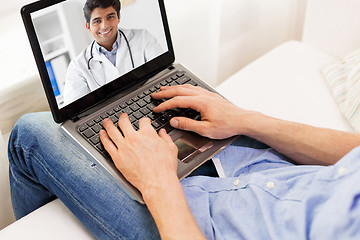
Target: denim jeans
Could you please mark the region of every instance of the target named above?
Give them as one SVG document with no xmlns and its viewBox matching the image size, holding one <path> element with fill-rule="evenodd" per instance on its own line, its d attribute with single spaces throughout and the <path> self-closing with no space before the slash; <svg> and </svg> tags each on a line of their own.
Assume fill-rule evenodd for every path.
<svg viewBox="0 0 360 240">
<path fill-rule="evenodd" d="M 53 121 L 49 112 L 44 113 L 28 114 L 19 119 L 11 134 L 9 142 L 10 179 L 12 203 L 16 218 L 19 219 L 56 198 L 60 199 L 87 228 L 99 239 L 156 239 L 160 238 L 154 221 L 147 208 L 128 197 L 117 185 L 113 180 L 102 173 L 95 164 L 84 156 L 75 145 L 71 142 L 60 132 L 59 125 Z M 237 145 L 252 146 L 256 148 L 264 148 L 268 146 L 243 136 L 233 143 Z M 206 164 L 196 171 L 194 175 L 205 174 L 213 177 L 214 169 L 211 164 Z"/>
</svg>

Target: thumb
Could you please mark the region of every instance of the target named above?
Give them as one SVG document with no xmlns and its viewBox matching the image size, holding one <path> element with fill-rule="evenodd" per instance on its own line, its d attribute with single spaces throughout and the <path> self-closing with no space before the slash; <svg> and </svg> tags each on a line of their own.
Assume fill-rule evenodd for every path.
<svg viewBox="0 0 360 240">
<path fill-rule="evenodd" d="M 199 121 L 184 117 L 175 117 L 170 120 L 170 125 L 175 128 L 188 131 L 192 131 L 200 134 L 200 133 L 204 126 L 204 122 Z"/>
</svg>

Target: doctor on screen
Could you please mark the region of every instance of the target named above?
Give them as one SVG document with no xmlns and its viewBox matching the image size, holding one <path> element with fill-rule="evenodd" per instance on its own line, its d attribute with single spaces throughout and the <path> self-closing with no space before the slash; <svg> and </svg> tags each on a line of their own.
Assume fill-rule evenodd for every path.
<svg viewBox="0 0 360 240">
<path fill-rule="evenodd" d="M 74 101 L 104 85 L 114 80 L 120 76 L 156 57 L 163 53 L 163 49 L 154 37 L 148 31 L 139 29 L 118 29 L 118 25 L 120 21 L 120 11 L 121 5 L 119 0 L 87 0 L 83 9 L 86 22 L 86 28 L 93 36 L 96 39 L 71 62 L 68 68 L 65 84 L 64 95 L 64 101 L 66 105 Z"/>
</svg>

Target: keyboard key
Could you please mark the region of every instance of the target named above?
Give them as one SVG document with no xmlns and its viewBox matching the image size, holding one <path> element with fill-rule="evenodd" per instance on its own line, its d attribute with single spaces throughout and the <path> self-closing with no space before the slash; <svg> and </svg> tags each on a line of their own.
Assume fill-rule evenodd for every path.
<svg viewBox="0 0 360 240">
<path fill-rule="evenodd" d="M 84 133 L 83 131 L 83 135 L 87 138 L 89 138 L 95 135 L 94 131 L 91 129 L 86 130 Z"/>
<path fill-rule="evenodd" d="M 92 120 L 96 123 L 98 123 L 102 121 L 103 119 L 99 116 L 95 118 Z"/>
<path fill-rule="evenodd" d="M 124 112 L 121 111 L 119 112 L 117 112 L 114 116 L 118 118 L 120 117 L 120 115 Z"/>
<path fill-rule="evenodd" d="M 159 90 L 161 85 L 159 84 L 161 83 L 159 83 L 155 85 L 155 87 L 158 91 Z"/>
<path fill-rule="evenodd" d="M 165 129 L 167 133 L 169 133 L 173 130 L 175 129 L 168 123 L 163 126 L 161 127 Z"/>
<path fill-rule="evenodd" d="M 157 129 L 162 125 L 156 120 L 152 122 L 152 126 L 156 129 Z"/>
<path fill-rule="evenodd" d="M 156 105 L 152 102 L 153 103 L 149 103 L 147 106 L 148 109 L 152 111 L 155 106 L 156 108 Z"/>
<path fill-rule="evenodd" d="M 167 86 L 168 84 L 166 80 L 164 80 L 160 82 L 160 85 L 163 86 Z"/>
<path fill-rule="evenodd" d="M 149 114 L 151 112 L 148 108 L 144 107 L 145 108 L 140 109 L 140 111 L 144 116 Z"/>
<path fill-rule="evenodd" d="M 168 120 L 165 116 L 161 116 L 156 120 L 159 121 L 162 125 L 168 122 Z"/>
<path fill-rule="evenodd" d="M 199 114 L 198 112 L 191 109 L 187 110 L 189 111 L 184 112 L 183 116 L 190 118 L 192 118 L 192 119 L 199 115 Z"/>
<path fill-rule="evenodd" d="M 109 116 L 105 113 L 104 113 L 99 116 L 103 119 L 109 118 L 107 117 Z"/>
<path fill-rule="evenodd" d="M 123 109 L 127 107 L 127 104 L 126 103 L 122 103 L 118 106 Z"/>
<path fill-rule="evenodd" d="M 131 123 L 135 122 L 136 120 L 136 119 L 133 115 L 129 115 L 129 119 Z"/>
<path fill-rule="evenodd" d="M 123 108 L 123 112 L 128 114 L 128 115 L 132 113 L 133 111 L 128 107 L 124 109 Z"/>
<path fill-rule="evenodd" d="M 92 120 L 91 120 L 86 123 L 89 127 L 90 127 L 94 125 L 96 123 Z"/>
<path fill-rule="evenodd" d="M 96 125 L 92 127 L 92 129 L 95 133 L 99 133 L 102 128 L 102 126 L 98 125 Z"/>
<path fill-rule="evenodd" d="M 141 112 L 137 111 L 133 113 L 133 114 L 136 119 L 140 119 L 144 116 Z"/>
<path fill-rule="evenodd" d="M 185 84 L 191 80 L 189 77 L 185 76 L 182 77 L 175 81 L 177 82 L 177 83 L 181 85 L 184 84 Z"/>
<path fill-rule="evenodd" d="M 142 99 L 137 102 L 137 104 L 141 107 L 143 107 L 148 104 Z"/>
<path fill-rule="evenodd" d="M 112 109 L 116 112 L 117 112 L 121 111 L 121 107 L 118 106 Z"/>
<path fill-rule="evenodd" d="M 170 120 L 174 117 L 175 117 L 175 113 L 174 115 L 172 111 L 166 111 L 168 112 L 164 112 L 166 113 L 164 114 L 167 119 Z"/>
<path fill-rule="evenodd" d="M 140 99 L 145 97 L 145 94 L 143 93 L 141 93 L 138 95 L 138 99 L 139 97 Z"/>
<path fill-rule="evenodd" d="M 140 109 L 139 105 L 135 103 L 133 103 L 130 107 L 130 108 L 132 111 L 136 111 Z"/>
<path fill-rule="evenodd" d="M 127 106 L 128 105 L 132 105 L 133 103 L 134 102 L 130 99 L 131 100 L 126 101 Z"/>
<path fill-rule="evenodd" d="M 147 117 L 151 119 L 151 120 L 155 120 L 158 116 L 158 114 L 156 114 L 150 111 L 151 112 L 147 114 Z"/>
<path fill-rule="evenodd" d="M 102 143 L 100 143 L 96 145 L 96 147 L 99 151 L 104 152 L 105 151 L 104 147 Z"/>
<path fill-rule="evenodd" d="M 79 131 L 81 132 L 86 131 L 84 130 L 88 129 L 88 125 L 86 124 L 82 124 L 81 126 L 80 124 Z"/>
<path fill-rule="evenodd" d="M 133 103 L 134 102 L 136 102 L 140 99 L 136 96 L 132 98 Z"/>
<path fill-rule="evenodd" d="M 151 93 L 149 89 L 145 90 L 143 93 L 146 95 L 150 95 Z"/>
<path fill-rule="evenodd" d="M 117 121 L 118 123 L 118 118 L 114 115 L 112 116 L 110 116 L 109 119 L 115 124 Z"/>
<path fill-rule="evenodd" d="M 133 125 L 136 131 L 137 130 L 139 129 L 139 121 L 137 121 L 133 123 Z"/>
<path fill-rule="evenodd" d="M 115 111 L 114 110 L 110 110 L 106 112 L 109 116 L 116 114 L 115 113 Z"/>
<path fill-rule="evenodd" d="M 152 101 L 152 97 L 149 95 L 143 98 L 143 99 L 146 103 L 150 103 Z"/>
<path fill-rule="evenodd" d="M 98 135 L 96 135 L 92 137 L 91 136 L 90 141 L 95 145 L 97 144 L 100 143 L 100 136 Z"/>
<path fill-rule="evenodd" d="M 186 83 L 190 84 L 194 86 L 198 86 L 198 85 L 195 81 L 191 80 L 190 81 Z"/>
</svg>

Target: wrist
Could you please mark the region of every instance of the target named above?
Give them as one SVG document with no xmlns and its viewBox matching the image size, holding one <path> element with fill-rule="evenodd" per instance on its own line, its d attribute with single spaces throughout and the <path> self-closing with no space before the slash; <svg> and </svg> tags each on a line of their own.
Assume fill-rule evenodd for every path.
<svg viewBox="0 0 360 240">
<path fill-rule="evenodd" d="M 149 183 L 146 187 L 146 188 L 141 191 L 145 204 L 150 204 L 153 202 L 158 202 L 159 199 L 163 199 L 174 194 L 176 190 L 177 191 L 181 190 L 182 192 L 182 188 L 178 178 L 177 175 L 176 175 L 166 178 L 166 181 L 162 181 L 161 183 Z"/>
<path fill-rule="evenodd" d="M 235 125 L 235 131 L 237 135 L 245 135 L 251 137 L 252 137 L 256 136 L 259 131 L 262 131 L 263 125 L 266 120 L 267 116 L 259 112 L 253 111 L 243 110 L 245 111 L 241 111 L 237 116 L 237 120 L 233 121 Z"/>
</svg>

